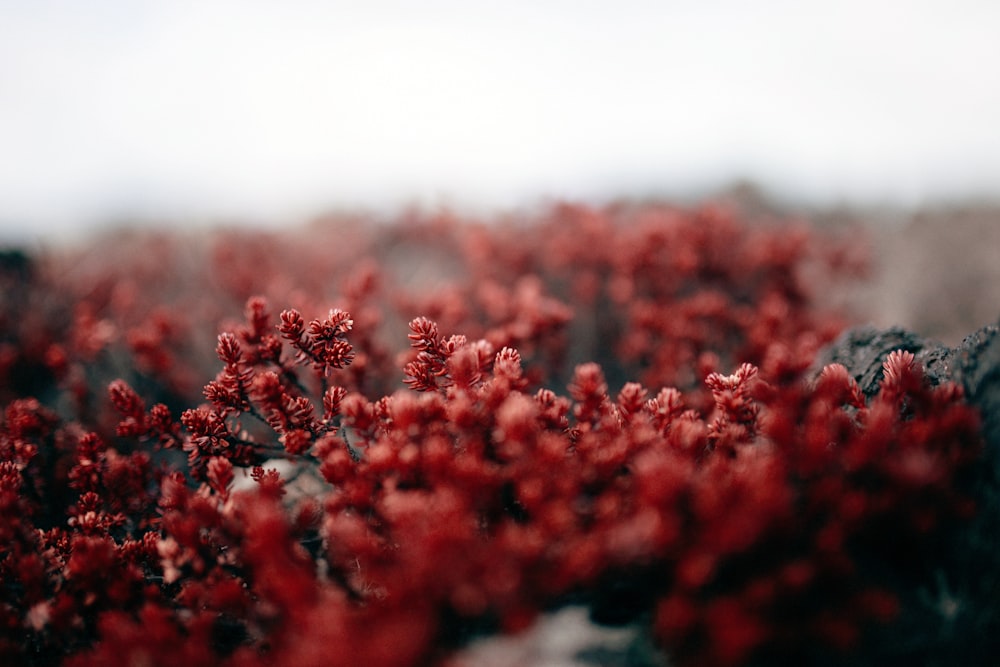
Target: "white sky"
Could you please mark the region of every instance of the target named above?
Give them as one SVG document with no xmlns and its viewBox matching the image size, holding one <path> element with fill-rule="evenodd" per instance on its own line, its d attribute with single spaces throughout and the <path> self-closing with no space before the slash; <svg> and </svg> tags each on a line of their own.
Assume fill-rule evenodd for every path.
<svg viewBox="0 0 1000 667">
<path fill-rule="evenodd" d="M 941 197 L 1000 196 L 1000 3 L 993 0 L 662 1 L 360 1 L 0 0 L 0 239 L 49 233 L 113 216 L 278 219 L 340 206 L 387 210 L 410 203 L 486 209 L 520 206 L 545 197 L 595 198 L 704 190 L 744 176 L 790 196 L 818 202 L 849 201 L 912 204 Z"/>
</svg>

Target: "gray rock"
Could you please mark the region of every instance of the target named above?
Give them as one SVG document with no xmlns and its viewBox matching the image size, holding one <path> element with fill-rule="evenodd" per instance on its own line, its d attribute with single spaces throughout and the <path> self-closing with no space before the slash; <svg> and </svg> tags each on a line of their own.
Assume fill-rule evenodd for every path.
<svg viewBox="0 0 1000 667">
<path fill-rule="evenodd" d="M 935 385 L 951 380 L 962 386 L 968 401 L 979 409 L 983 420 L 983 433 L 992 454 L 1000 450 L 1000 326 L 995 324 L 986 326 L 968 336 L 954 349 L 897 327 L 881 330 L 869 326 L 849 330 L 820 354 L 814 368 L 817 373 L 825 364 L 838 363 L 844 365 L 856 380 L 867 397 L 876 395 L 883 374 L 882 364 L 889 353 L 895 350 L 910 351 L 923 364 L 926 377 Z"/>
<path fill-rule="evenodd" d="M 950 665 L 994 665 L 1000 652 L 1000 503 L 1000 327 L 991 324 L 966 337 L 957 347 L 951 348 L 899 328 L 880 330 L 870 327 L 850 330 L 821 354 L 814 369 L 817 373 L 826 363 L 843 363 L 869 398 L 877 393 L 882 376 L 882 360 L 895 349 L 910 351 L 924 365 L 925 375 L 933 385 L 952 380 L 964 389 L 966 400 L 980 411 L 985 448 L 981 465 L 960 481 L 958 491 L 974 499 L 977 510 L 974 519 L 951 526 L 934 553 L 912 554 L 922 566 L 897 583 L 903 613 L 891 626 L 873 634 L 854 664 L 863 666 L 889 664 L 921 664 L 939 667 Z"/>
</svg>

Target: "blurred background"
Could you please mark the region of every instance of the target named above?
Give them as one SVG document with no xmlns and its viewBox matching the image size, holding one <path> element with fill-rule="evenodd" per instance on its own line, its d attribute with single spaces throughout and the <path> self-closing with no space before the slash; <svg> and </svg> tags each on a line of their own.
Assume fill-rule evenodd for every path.
<svg viewBox="0 0 1000 667">
<path fill-rule="evenodd" d="M 389 214 L 409 205 L 484 216 L 566 198 L 588 202 L 654 197 L 695 201 L 719 193 L 762 208 L 826 219 L 858 218 L 895 231 L 916 224 L 939 230 L 959 258 L 981 257 L 986 269 L 957 281 L 998 287 L 1000 217 L 1000 3 L 991 0 L 673 1 L 541 0 L 523 3 L 449 0 L 340 2 L 298 1 L 0 0 L 0 243 L 61 243 L 108 225 L 286 224 L 336 210 Z M 911 247 L 903 259 L 924 276 L 920 254 Z M 953 240 L 966 228 L 976 230 L 966 246 Z M 877 253 L 900 252 L 899 242 L 884 242 Z M 983 312 L 994 318 L 1000 305 L 987 299 Z"/>
<path fill-rule="evenodd" d="M 849 202 L 903 205 L 1000 195 L 1000 3 L 989 0 L 847 0 L 835 2 L 637 1 L 542 0 L 528 3 L 455 0 L 339 2 L 299 1 L 0 0 L 0 218 L 5 236 L 44 233 L 113 218 L 284 219 L 335 206 L 386 209 L 411 204 L 492 209 L 530 204 L 542 198 L 600 199 L 625 196 L 698 196 L 738 179 L 751 180 L 787 199 L 822 204 Z"/>
</svg>

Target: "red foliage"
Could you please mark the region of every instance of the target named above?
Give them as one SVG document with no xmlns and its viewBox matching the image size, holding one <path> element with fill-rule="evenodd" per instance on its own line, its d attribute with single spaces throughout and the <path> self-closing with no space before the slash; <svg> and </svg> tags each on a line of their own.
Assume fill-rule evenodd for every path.
<svg viewBox="0 0 1000 667">
<path fill-rule="evenodd" d="M 388 665 L 440 663 L 474 627 L 516 632 L 541 611 L 571 599 L 588 599 L 596 613 L 647 613 L 652 632 L 676 664 L 737 665 L 754 658 L 796 662 L 820 646 L 850 650 L 870 622 L 891 620 L 898 603 L 877 572 L 905 565 L 908 554 L 969 508 L 953 482 L 978 457 L 978 420 L 954 385 L 930 386 L 910 353 L 890 354 L 879 394 L 867 401 L 846 368 L 828 365 L 814 380 L 805 374 L 817 347 L 837 332 L 836 321 L 816 310 L 799 270 L 820 248 L 808 231 L 746 226 L 714 209 L 688 214 L 656 207 L 600 212 L 563 206 L 533 226 L 489 228 L 441 221 L 383 230 L 385 247 L 417 257 L 425 246 L 466 268 L 447 288 L 396 287 L 389 273 L 406 270 L 406 256 L 379 266 L 347 261 L 375 237 L 348 237 L 326 257 L 316 255 L 316 241 L 231 235 L 213 250 L 209 277 L 179 282 L 173 305 L 153 304 L 157 290 L 142 295 L 135 262 L 108 274 L 99 290 L 49 294 L 59 280 L 44 278 L 34 287 L 78 316 L 67 330 L 46 322 L 12 327 L 4 372 L 50 364 L 49 408 L 9 381 L 0 438 L 0 661 L 5 664 Z M 184 390 L 185 349 L 195 344 L 162 323 L 225 307 L 220 292 L 245 298 L 244 319 L 216 337 L 220 371 L 204 385 L 202 402 Z M 379 332 L 409 319 L 409 349 L 394 356 Z M 338 307 L 307 321 L 327 295 L 326 279 L 343 284 Z M 272 291 L 289 305 L 274 324 L 269 297 L 246 290 Z M 130 378 L 107 379 L 109 363 L 131 358 Z M 5 321 L 16 322 L 22 305 L 6 302 Z M 417 302 L 428 316 L 400 317 Z M 99 399 L 89 383 L 107 386 Z"/>
</svg>

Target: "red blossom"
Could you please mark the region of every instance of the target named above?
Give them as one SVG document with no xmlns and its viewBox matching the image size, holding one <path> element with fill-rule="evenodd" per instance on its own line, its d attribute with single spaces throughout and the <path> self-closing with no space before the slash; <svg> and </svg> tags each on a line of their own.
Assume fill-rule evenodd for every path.
<svg viewBox="0 0 1000 667">
<path fill-rule="evenodd" d="M 210 458 L 207 464 L 207 478 L 209 483 L 215 492 L 224 497 L 228 494 L 228 490 L 234 479 L 233 467 L 231 461 L 225 457 L 215 456 Z"/>
<path fill-rule="evenodd" d="M 313 319 L 306 328 L 301 314 L 294 310 L 286 310 L 281 313 L 281 323 L 279 330 L 284 338 L 289 341 L 296 351 L 296 358 L 299 363 L 311 363 L 317 372 L 324 375 L 335 369 L 341 369 L 347 366 L 354 360 L 355 354 L 353 347 L 346 338 L 346 334 L 353 328 L 353 321 L 348 313 L 339 309 L 331 309 L 326 320 Z"/>
<path fill-rule="evenodd" d="M 122 380 L 116 380 L 109 385 L 108 392 L 111 400 L 116 409 L 120 412 L 123 418 L 118 427 L 118 434 L 125 437 L 143 435 L 146 431 L 146 423 L 145 404 L 135 391 Z"/>
<path fill-rule="evenodd" d="M 460 225 L 446 218 L 394 227 L 383 242 L 361 228 L 259 237 L 231 231 L 206 253 L 205 268 L 170 272 L 164 250 L 149 261 L 93 270 L 104 281 L 49 290 L 54 325 L 28 325 L 20 307 L 0 342 L 0 378 L 28 368 L 46 404 L 11 383 L 0 427 L 0 661 L 4 664 L 299 664 L 443 664 L 459 643 L 481 628 L 521 629 L 543 611 L 572 600 L 588 604 L 595 618 L 641 625 L 674 665 L 805 664 L 864 647 L 873 626 L 909 612 L 905 582 L 971 508 L 963 486 L 980 454 L 978 421 L 956 385 L 931 386 L 936 372 L 905 350 L 889 354 L 868 396 L 843 365 L 829 364 L 813 379 L 806 372 L 840 323 L 816 303 L 802 263 L 823 258 L 824 245 L 807 230 L 745 225 L 718 207 L 686 212 L 659 206 L 588 208 L 560 205 L 529 226 Z M 202 318 L 213 327 L 242 302 L 242 319 L 218 329 L 192 330 Z M 205 384 L 201 394 L 183 389 L 186 366 Z M 289 305 L 273 323 L 270 302 Z M 399 262 L 368 258 L 414 252 Z M 184 277 L 162 286 L 149 275 Z M 328 312 L 308 322 L 301 312 Z"/>
</svg>

